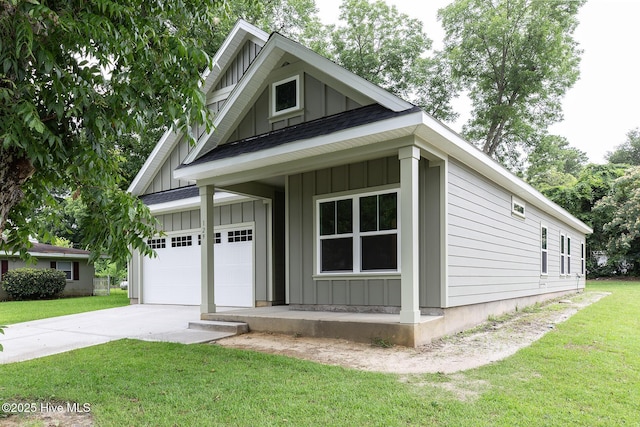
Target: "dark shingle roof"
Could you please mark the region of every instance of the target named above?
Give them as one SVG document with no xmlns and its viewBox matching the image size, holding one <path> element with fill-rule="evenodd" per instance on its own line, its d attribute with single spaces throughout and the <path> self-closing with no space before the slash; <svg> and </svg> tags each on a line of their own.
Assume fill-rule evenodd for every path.
<svg viewBox="0 0 640 427">
<path fill-rule="evenodd" d="M 192 186 L 184 187 L 176 189 L 145 195 L 140 196 L 140 200 L 148 206 L 150 205 L 169 202 L 179 200 L 195 197 L 199 196 L 199 192 L 198 187 L 194 185 Z"/>
<path fill-rule="evenodd" d="M 61 247 L 42 243 L 34 242 L 28 252 L 35 253 L 39 253 L 43 254 L 52 253 L 58 253 L 72 255 L 88 255 L 92 252 L 80 249 Z"/>
<path fill-rule="evenodd" d="M 420 111 L 420 107 L 415 107 L 399 112 L 395 112 L 377 104 L 366 106 L 322 118 L 251 137 L 220 145 L 188 165 L 183 164 L 179 168 L 195 165 L 248 153 L 256 152 L 296 141 L 308 139 L 329 134 L 343 130 Z"/>
</svg>

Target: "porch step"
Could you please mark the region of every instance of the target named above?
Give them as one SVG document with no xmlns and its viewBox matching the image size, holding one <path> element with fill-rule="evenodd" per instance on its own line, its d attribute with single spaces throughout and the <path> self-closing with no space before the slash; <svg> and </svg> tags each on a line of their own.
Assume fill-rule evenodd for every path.
<svg viewBox="0 0 640 427">
<path fill-rule="evenodd" d="M 228 333 L 234 335 L 238 335 L 248 333 L 249 328 L 247 323 L 240 322 L 218 321 L 213 321 L 202 320 L 198 321 L 193 321 L 189 322 L 188 329 L 222 332 Z"/>
</svg>

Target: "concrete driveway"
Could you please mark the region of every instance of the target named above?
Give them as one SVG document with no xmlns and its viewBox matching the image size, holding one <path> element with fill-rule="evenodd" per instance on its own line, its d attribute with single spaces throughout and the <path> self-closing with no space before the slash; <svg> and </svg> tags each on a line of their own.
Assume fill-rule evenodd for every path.
<svg viewBox="0 0 640 427">
<path fill-rule="evenodd" d="M 227 335 L 219 332 L 187 329 L 189 321 L 196 321 L 200 319 L 200 308 L 195 306 L 145 305 L 132 305 L 121 307 L 14 324 L 7 327 L 4 335 L 0 334 L 0 342 L 4 348 L 0 353 L 0 364 L 27 360 L 126 338 L 153 341 L 175 342 L 187 344 L 209 342 Z"/>
</svg>

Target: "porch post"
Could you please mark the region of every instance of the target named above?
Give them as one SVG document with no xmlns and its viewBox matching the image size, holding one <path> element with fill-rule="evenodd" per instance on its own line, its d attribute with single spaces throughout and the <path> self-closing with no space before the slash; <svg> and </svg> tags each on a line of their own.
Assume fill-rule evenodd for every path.
<svg viewBox="0 0 640 427">
<path fill-rule="evenodd" d="M 400 323 L 414 324 L 420 322 L 419 297 L 419 167 L 420 151 L 418 147 L 410 146 L 399 149 L 400 169 L 400 201 L 401 221 L 400 225 L 401 265 L 401 300 Z"/>
<path fill-rule="evenodd" d="M 214 293 L 214 222 L 213 217 L 215 188 L 211 185 L 199 187 L 199 192 L 201 200 L 200 213 L 202 226 L 201 235 L 201 313 L 216 313 Z"/>
</svg>

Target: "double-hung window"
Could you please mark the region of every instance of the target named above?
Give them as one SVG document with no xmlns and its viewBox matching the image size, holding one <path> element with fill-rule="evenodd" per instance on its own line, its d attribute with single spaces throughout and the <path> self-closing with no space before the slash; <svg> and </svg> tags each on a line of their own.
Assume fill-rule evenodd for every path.
<svg viewBox="0 0 640 427">
<path fill-rule="evenodd" d="M 581 246 L 581 251 L 580 255 L 581 259 L 580 274 L 584 275 L 585 273 L 585 246 L 584 242 L 581 242 L 580 248 Z"/>
<path fill-rule="evenodd" d="M 386 191 L 388 192 L 372 193 L 317 201 L 318 235 L 318 273 L 340 273 L 397 272 L 399 263 L 398 248 L 398 191 Z"/>
<path fill-rule="evenodd" d="M 548 275 L 548 230 L 546 226 L 541 226 L 541 275 Z"/>
</svg>

